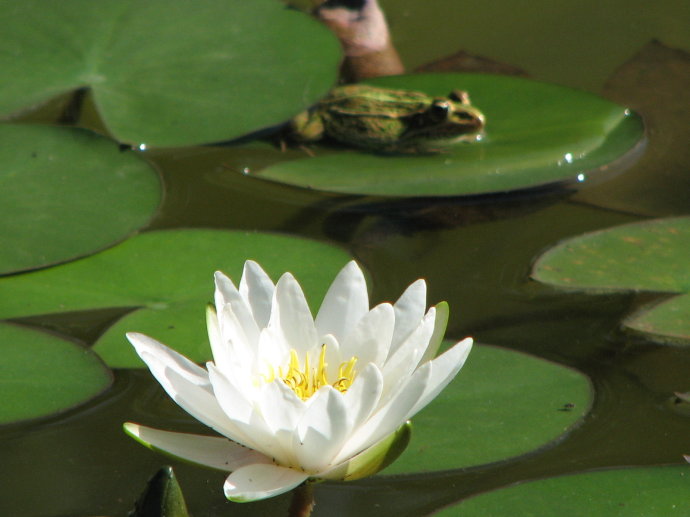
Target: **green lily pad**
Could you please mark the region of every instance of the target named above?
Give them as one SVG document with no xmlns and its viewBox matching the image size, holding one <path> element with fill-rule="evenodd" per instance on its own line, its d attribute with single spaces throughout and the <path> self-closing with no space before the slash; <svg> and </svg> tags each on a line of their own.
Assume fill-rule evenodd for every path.
<svg viewBox="0 0 690 517">
<path fill-rule="evenodd" d="M 124 337 L 124 331 L 137 331 L 150 334 L 194 360 L 203 361 L 211 358 L 205 327 L 205 305 L 213 299 L 213 271 L 221 270 L 239 282 L 245 259 L 257 260 L 275 282 L 283 272 L 291 271 L 300 282 L 310 303 L 319 304 L 334 277 L 350 258 L 348 254 L 336 247 L 294 237 L 248 232 L 200 229 L 155 231 L 138 235 L 114 247 L 87 258 L 48 269 L 0 279 L 0 318 L 10 318 L 112 307 L 142 308 L 132 313 L 99 339 L 94 348 L 113 367 L 143 367 L 142 363 Z M 312 305 L 312 310 L 318 309 L 318 305 Z"/>
<path fill-rule="evenodd" d="M 110 372 L 93 352 L 69 341 L 38 331 L 5 323 L 0 323 L 0 398 L 0 425 L 28 419 L 41 417 L 64 411 L 87 401 L 98 395 L 110 386 L 112 379 Z"/>
<path fill-rule="evenodd" d="M 3 245 L 0 249 L 0 274 L 32 269 L 68 260 L 103 248 L 123 238 L 143 225 L 152 217 L 160 201 L 161 188 L 157 173 L 133 152 L 119 150 L 115 142 L 86 131 L 59 127 L 0 124 L 0 194 L 0 233 Z"/>
<path fill-rule="evenodd" d="M 616 291 L 644 291 L 682 295 L 642 308 L 624 320 L 624 326 L 658 342 L 690 344 L 690 268 L 687 263 L 690 252 L 690 216 L 646 221 L 585 234 L 560 243 L 543 254 L 534 265 L 532 277 L 540 281 L 560 288 L 589 291 L 595 294 Z"/>
<path fill-rule="evenodd" d="M 212 279 L 206 278 L 203 284 L 206 293 L 198 293 L 194 300 L 166 303 L 158 307 L 145 307 L 139 308 L 121 318 L 106 330 L 99 338 L 93 348 L 110 367 L 122 368 L 141 367 L 143 364 L 132 347 L 123 338 L 127 332 L 135 331 L 147 334 L 179 351 L 184 350 L 183 354 L 200 362 L 210 360 L 212 356 L 208 341 L 206 326 L 206 305 L 211 299 L 213 287 Z"/>
<path fill-rule="evenodd" d="M 205 0 L 196 3 L 182 0 L 115 1 L 70 0 L 55 2 L 1 0 L 0 48 L 0 114 L 10 115 L 43 102 L 61 93 L 85 86 L 92 90 L 93 99 L 109 131 L 122 142 L 152 146 L 188 145 L 231 139 L 261 128 L 282 122 L 322 96 L 335 82 L 340 55 L 339 44 L 329 31 L 307 15 L 288 8 L 276 0 Z"/>
<path fill-rule="evenodd" d="M 554 85 L 514 77 L 474 74 L 420 74 L 380 78 L 368 82 L 381 86 L 410 89 L 443 96 L 458 88 L 469 92 L 473 104 L 483 111 L 487 121 L 485 138 L 478 142 L 457 144 L 438 154 L 393 156 L 354 151 L 337 153 L 275 164 L 258 173 L 258 177 L 314 189 L 344 193 L 395 196 L 457 196 L 503 192 L 561 184 L 583 182 L 594 176 L 620 169 L 635 158 L 643 146 L 643 125 L 640 117 L 625 108 L 588 93 Z"/>
<path fill-rule="evenodd" d="M 499 461 L 530 452 L 551 442 L 573 427 L 590 408 L 594 392 L 587 377 L 579 372 L 533 356 L 493 346 L 475 345 L 465 365 L 455 380 L 426 408 L 412 419 L 413 429 L 411 442 L 401 457 L 382 473 L 387 474 L 450 469 Z"/>
<path fill-rule="evenodd" d="M 505 515 L 508 508 L 511 516 L 517 517 L 557 515 L 564 517 L 580 517 L 584 515 L 591 517 L 666 517 L 672 515 L 685 515 L 690 513 L 690 499 L 687 494 L 690 489 L 690 466 L 676 466 L 617 469 L 555 477 L 516 485 L 482 494 L 463 501 L 434 515 L 446 517 L 456 516 L 460 517 Z"/>
</svg>

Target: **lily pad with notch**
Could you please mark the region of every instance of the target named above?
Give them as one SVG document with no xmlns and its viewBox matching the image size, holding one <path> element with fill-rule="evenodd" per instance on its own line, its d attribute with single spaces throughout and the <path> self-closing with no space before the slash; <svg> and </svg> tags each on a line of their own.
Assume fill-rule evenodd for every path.
<svg viewBox="0 0 690 517">
<path fill-rule="evenodd" d="M 90 87 L 94 102 L 108 130 L 119 141 L 132 144 L 146 143 L 149 148 L 199 144 L 231 139 L 284 121 L 321 97 L 335 81 L 341 52 L 336 38 L 318 22 L 276 0 L 205 0 L 201 2 L 187 2 L 183 0 L 112 1 L 69 0 L 58 2 L 0 0 L 0 41 L 0 115 L 13 116 L 66 92 L 85 87 Z"/>
<path fill-rule="evenodd" d="M 666 294 L 667 298 L 637 310 L 623 321 L 624 327 L 649 339 L 664 344 L 690 345 L 690 268 L 687 263 L 690 252 L 690 217 L 677 217 L 633 223 L 582 235 L 559 243 L 538 258 L 533 268 L 532 277 L 541 282 L 552 285 L 560 289 L 586 291 L 596 294 L 611 292 L 648 292 Z"/>
<path fill-rule="evenodd" d="M 33 269 L 73 259 L 96 251 L 121 240 L 147 223 L 156 211 L 162 195 L 160 181 L 155 170 L 133 152 L 120 150 L 115 142 L 84 130 L 45 126 L 0 124 L 0 139 L 3 143 L 0 153 L 0 233 L 4 245 L 0 249 L 0 275 Z"/>
<path fill-rule="evenodd" d="M 93 352 L 77 344 L 47 333 L 7 323 L 0 323 L 0 353 L 2 357 L 0 364 L 0 425 L 47 416 L 62 412 L 84 403 L 100 394 L 110 386 L 112 381 L 112 374 Z"/>
<path fill-rule="evenodd" d="M 127 331 L 137 331 L 153 335 L 189 358 L 201 362 L 211 358 L 205 324 L 205 308 L 213 297 L 213 272 L 220 269 L 236 280 L 240 278 L 244 261 L 249 258 L 258 261 L 275 282 L 286 271 L 291 271 L 300 282 L 310 303 L 320 303 L 333 278 L 351 257 L 339 248 L 305 239 L 275 234 L 237 231 L 191 229 L 156 231 L 140 234 L 114 247 L 84 259 L 47 269 L 0 279 L 0 318 L 13 318 L 106 308 L 132 308 L 132 312 L 126 315 L 100 337 L 93 349 L 112 367 L 140 367 L 144 366 L 123 335 Z"/>
<path fill-rule="evenodd" d="M 640 117 L 623 107 L 591 94 L 559 86 L 513 77 L 477 74 L 418 74 L 377 78 L 366 82 L 377 86 L 421 91 L 433 96 L 446 96 L 455 89 L 467 90 L 473 103 L 486 115 L 486 135 L 481 141 L 455 144 L 436 154 L 402 155 L 386 155 L 355 151 L 335 152 L 319 146 L 316 157 L 276 163 L 257 173 L 260 178 L 318 190 L 352 194 L 408 197 L 431 196 L 459 196 L 491 194 L 541 188 L 558 185 L 574 185 L 621 170 L 638 157 L 644 147 L 644 127 Z"/>
</svg>

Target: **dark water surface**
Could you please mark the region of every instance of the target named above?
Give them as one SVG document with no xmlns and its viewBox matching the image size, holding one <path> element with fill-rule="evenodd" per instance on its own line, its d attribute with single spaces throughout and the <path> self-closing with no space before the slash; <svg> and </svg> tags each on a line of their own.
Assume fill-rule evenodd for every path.
<svg viewBox="0 0 690 517">
<path fill-rule="evenodd" d="M 317 485 L 315 515 L 419 516 L 476 493 L 524 480 L 599 467 L 682 463 L 682 453 L 690 453 L 690 419 L 668 409 L 672 391 L 690 391 L 690 351 L 635 342 L 618 330 L 621 317 L 652 297 L 648 295 L 596 296 L 560 293 L 527 279 L 532 261 L 538 254 L 559 240 L 587 231 L 643 219 L 648 216 L 690 213 L 689 164 L 681 165 L 656 182 L 653 170 L 634 171 L 607 184 L 585 186 L 575 199 L 568 192 L 477 200 L 423 200 L 406 204 L 344 198 L 265 183 L 238 172 L 242 165 L 258 168 L 265 162 L 261 149 L 238 157 L 231 149 L 195 148 L 149 154 L 159 167 L 166 186 L 166 200 L 151 228 L 186 227 L 215 227 L 286 232 L 342 245 L 367 267 L 373 281 L 372 302 L 394 299 L 419 276 L 428 279 L 430 303 L 446 299 L 452 308 L 448 337 L 474 336 L 479 341 L 521 350 L 579 369 L 591 378 L 596 391 L 594 407 L 577 429 L 542 451 L 502 463 L 469 469 L 394 477 L 381 476 L 359 482 Z M 669 47 L 690 49 L 688 2 L 683 1 L 533 2 L 493 2 L 490 6 L 454 1 L 383 1 L 404 60 L 412 67 L 463 49 L 525 68 L 535 78 L 603 93 L 605 81 L 654 37 Z M 125 515 L 146 481 L 167 460 L 142 448 L 121 431 L 122 421 L 147 421 L 146 407 L 159 407 L 159 428 L 204 432 L 169 400 L 147 371 L 118 371 L 113 388 L 93 402 L 52 420 L 0 430 L 0 515 L 23 517 L 46 516 Z M 182 465 L 174 465 L 193 516 L 285 515 L 290 496 L 248 505 L 226 503 L 221 488 L 224 475 Z M 43 320 L 39 322 L 90 343 L 123 311 L 98 311 Z M 650 134 L 664 134 L 672 116 L 686 116 L 688 111 L 669 109 L 666 118 L 644 112 Z M 639 85 L 630 84 L 630 91 L 616 91 L 617 99 L 644 97 Z M 682 163 L 678 146 L 668 145 L 661 156 Z M 654 187 L 642 210 L 635 210 L 649 183 Z M 658 87 L 662 90 L 677 86 L 661 72 Z"/>
</svg>

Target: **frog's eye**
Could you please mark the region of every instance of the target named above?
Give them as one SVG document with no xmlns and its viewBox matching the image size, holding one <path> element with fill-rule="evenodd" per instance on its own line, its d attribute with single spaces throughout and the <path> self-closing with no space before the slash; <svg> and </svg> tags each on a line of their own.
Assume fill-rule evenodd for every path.
<svg viewBox="0 0 690 517">
<path fill-rule="evenodd" d="M 432 120 L 437 121 L 441 121 L 447 119 L 449 114 L 451 111 L 451 106 L 449 102 L 445 100 L 434 100 L 430 107 L 429 112 Z"/>
<path fill-rule="evenodd" d="M 451 91 L 448 97 L 450 100 L 464 104 L 470 104 L 469 94 L 465 91 L 456 89 Z"/>
</svg>

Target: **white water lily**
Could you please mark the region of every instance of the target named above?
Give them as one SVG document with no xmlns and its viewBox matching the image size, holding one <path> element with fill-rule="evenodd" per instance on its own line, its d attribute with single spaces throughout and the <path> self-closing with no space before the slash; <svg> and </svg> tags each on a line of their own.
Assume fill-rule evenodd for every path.
<svg viewBox="0 0 690 517">
<path fill-rule="evenodd" d="M 215 273 L 215 309 L 208 310 L 208 331 L 214 359 L 203 368 L 151 338 L 134 332 L 126 335 L 167 393 L 188 413 L 223 436 L 219 437 L 167 432 L 127 422 L 125 430 L 145 445 L 194 463 L 230 472 L 223 487 L 226 497 L 235 501 L 259 500 L 286 492 L 308 479 L 353 479 L 372 470 L 370 457 L 383 454 L 401 425 L 430 402 L 456 376 L 470 351 L 472 340 L 468 337 L 434 359 L 446 328 L 448 312 L 445 302 L 426 311 L 426 284 L 422 279 L 411 284 L 395 304 L 383 303 L 370 310 L 366 284 L 362 271 L 353 260 L 344 267 L 330 286 L 316 318 L 312 317 L 300 285 L 290 273 L 285 273 L 275 285 L 257 263 L 247 260 L 238 289 L 223 273 Z"/>
</svg>

